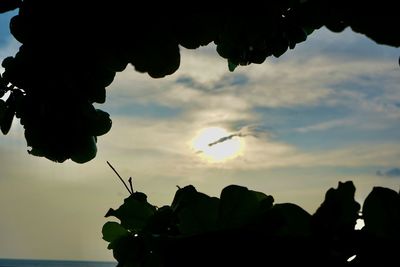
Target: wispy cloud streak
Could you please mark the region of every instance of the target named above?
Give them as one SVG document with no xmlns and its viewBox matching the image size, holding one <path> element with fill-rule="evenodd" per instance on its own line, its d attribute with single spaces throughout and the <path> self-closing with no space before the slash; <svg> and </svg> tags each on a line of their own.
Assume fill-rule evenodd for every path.
<svg viewBox="0 0 400 267">
<path fill-rule="evenodd" d="M 400 177 L 400 168 L 393 168 L 385 171 L 381 170 L 379 170 L 376 172 L 377 176 L 392 177 Z"/>
</svg>

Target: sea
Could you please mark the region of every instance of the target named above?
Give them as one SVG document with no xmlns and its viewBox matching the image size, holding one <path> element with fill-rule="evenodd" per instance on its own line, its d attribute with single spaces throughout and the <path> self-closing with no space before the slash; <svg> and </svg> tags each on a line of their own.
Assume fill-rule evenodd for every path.
<svg viewBox="0 0 400 267">
<path fill-rule="evenodd" d="M 117 263 L 115 262 L 92 261 L 80 261 L 58 260 L 45 260 L 13 259 L 0 259 L 0 267 L 116 267 Z"/>
</svg>

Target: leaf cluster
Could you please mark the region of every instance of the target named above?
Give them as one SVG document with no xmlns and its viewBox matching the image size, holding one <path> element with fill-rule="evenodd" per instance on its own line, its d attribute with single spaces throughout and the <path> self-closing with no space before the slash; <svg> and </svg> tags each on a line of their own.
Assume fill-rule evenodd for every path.
<svg viewBox="0 0 400 267">
<path fill-rule="evenodd" d="M 219 198 L 209 196 L 198 191 L 191 185 L 178 189 L 171 204 L 158 208 L 148 203 L 145 193 L 136 192 L 130 195 L 118 209 L 110 209 L 105 217 L 116 217 L 120 222 L 111 221 L 104 224 L 102 231 L 104 240 L 109 242 L 108 248 L 113 250 L 113 254 L 119 266 L 175 266 L 256 266 L 260 265 L 279 266 L 393 266 L 397 261 L 400 237 L 400 194 L 385 187 L 374 187 L 364 202 L 362 212 L 360 212 L 360 204 L 354 200 L 355 188 L 351 181 L 339 182 L 338 188 L 331 188 L 326 192 L 325 199 L 315 213 L 311 215 L 299 206 L 292 203 L 275 203 L 272 196 L 237 185 L 229 185 L 222 190 Z M 364 219 L 365 226 L 360 230 L 355 230 L 357 219 Z"/>
</svg>

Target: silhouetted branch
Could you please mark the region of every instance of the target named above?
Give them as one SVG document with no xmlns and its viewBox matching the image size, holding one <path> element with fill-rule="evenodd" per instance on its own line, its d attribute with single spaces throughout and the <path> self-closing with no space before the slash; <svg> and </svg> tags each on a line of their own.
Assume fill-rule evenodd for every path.
<svg viewBox="0 0 400 267">
<path fill-rule="evenodd" d="M 130 190 L 125 182 L 119 174 L 111 164 L 107 161 L 107 163 L 110 167 L 115 173 L 119 178 L 124 185 L 126 189 L 127 189 L 130 194 L 133 194 L 133 188 L 132 191 Z M 131 185 L 131 189 L 132 188 L 131 179 L 130 177 L 130 181 L 129 181 Z"/>
</svg>

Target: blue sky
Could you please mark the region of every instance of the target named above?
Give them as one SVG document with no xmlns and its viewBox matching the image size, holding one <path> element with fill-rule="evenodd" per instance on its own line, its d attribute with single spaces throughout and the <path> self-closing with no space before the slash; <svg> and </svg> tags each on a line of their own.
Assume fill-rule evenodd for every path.
<svg viewBox="0 0 400 267">
<path fill-rule="evenodd" d="M 0 221 L 0 257 L 105 260 L 112 259 L 112 253 L 106 249 L 107 243 L 101 240 L 101 227 L 107 220 L 103 217 L 110 207 L 118 207 L 127 193 L 105 162 L 110 161 L 124 177 L 132 176 L 136 189 L 147 194 L 150 202 L 159 206 L 171 203 L 176 187 L 191 184 L 208 195 L 218 196 L 222 188 L 230 184 L 238 184 L 273 195 L 277 203 L 294 202 L 312 213 L 323 200 L 325 192 L 340 181 L 352 180 L 356 186 L 356 199 L 361 203 L 374 186 L 386 186 L 399 191 L 400 143 L 400 79 L 398 61 L 399 49 L 378 45 L 363 36 L 347 30 L 339 35 L 322 29 L 310 36 L 308 40 L 277 59 L 269 58 L 263 64 L 238 67 L 233 73 L 229 72 L 226 61 L 218 56 L 213 45 L 190 51 L 181 48 L 181 67 L 175 74 L 162 79 L 152 79 L 148 75 L 135 72 L 131 66 L 117 75 L 114 83 L 107 88 L 107 103 L 97 106 L 111 113 L 114 125 L 108 134 L 99 138 L 97 158 L 81 166 L 72 162 L 58 164 L 28 155 L 22 128 L 16 120 L 8 136 L 0 136 L 0 210 L 2 214 Z M 248 134 L 240 138 L 245 148 L 238 157 L 222 162 L 207 162 L 191 149 L 192 139 L 203 129 L 208 127 L 223 127 L 231 134 L 246 130 Z M 0 17 L 0 59 L 16 52 L 19 45 L 8 33 L 9 13 Z"/>
</svg>

